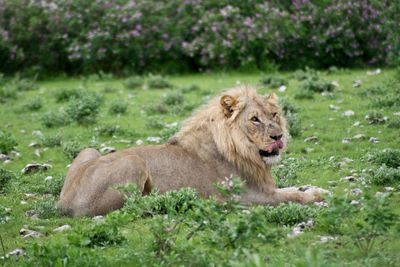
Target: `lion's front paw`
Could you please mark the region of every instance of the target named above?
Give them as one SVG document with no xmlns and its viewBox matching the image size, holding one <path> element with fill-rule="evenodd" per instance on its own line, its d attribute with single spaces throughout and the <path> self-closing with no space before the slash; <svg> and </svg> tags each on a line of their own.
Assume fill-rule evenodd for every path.
<svg viewBox="0 0 400 267">
<path fill-rule="evenodd" d="M 304 197 L 303 199 L 303 203 L 317 202 L 322 201 L 324 200 L 324 196 L 329 195 L 332 193 L 328 190 L 323 189 L 318 187 L 307 185 L 306 186 L 302 186 L 297 189 L 302 192 Z"/>
</svg>

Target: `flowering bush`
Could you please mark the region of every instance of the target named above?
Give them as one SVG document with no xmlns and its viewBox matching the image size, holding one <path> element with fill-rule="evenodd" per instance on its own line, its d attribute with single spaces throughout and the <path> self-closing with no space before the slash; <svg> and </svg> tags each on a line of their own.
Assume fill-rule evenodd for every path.
<svg viewBox="0 0 400 267">
<path fill-rule="evenodd" d="M 0 71 L 11 72 L 24 68 L 36 71 L 92 72 L 101 70 L 114 72 L 155 70 L 168 71 L 197 70 L 202 68 L 221 67 L 229 68 L 248 67 L 266 68 L 272 60 L 284 67 L 295 67 L 306 64 L 321 67 L 333 65 L 346 66 L 366 64 L 398 63 L 400 45 L 395 33 L 399 26 L 396 18 L 400 5 L 397 1 L 348 1 L 344 0 L 312 1 L 307 0 L 279 1 L 236 1 L 187 0 L 183 1 L 125 0 L 66 1 L 62 0 L 6 0 L 0 2 L 0 63 Z"/>
</svg>

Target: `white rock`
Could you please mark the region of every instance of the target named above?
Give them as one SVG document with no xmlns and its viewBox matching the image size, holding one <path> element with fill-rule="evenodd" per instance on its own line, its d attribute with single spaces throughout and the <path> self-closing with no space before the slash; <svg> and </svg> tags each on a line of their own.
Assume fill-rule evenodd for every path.
<svg viewBox="0 0 400 267">
<path fill-rule="evenodd" d="M 23 200 L 19 203 L 22 205 L 26 205 L 27 203 L 27 201 Z"/>
<path fill-rule="evenodd" d="M 336 87 L 339 87 L 340 86 L 338 81 L 334 80 L 336 81 L 332 81 L 331 84 Z"/>
<path fill-rule="evenodd" d="M 37 147 L 40 145 L 35 141 L 33 141 L 27 146 L 32 147 Z"/>
<path fill-rule="evenodd" d="M 20 171 L 24 174 L 26 174 L 34 172 L 41 170 L 47 170 L 53 167 L 49 164 L 44 164 L 30 163 L 32 164 L 28 164 Z"/>
<path fill-rule="evenodd" d="M 356 88 L 360 87 L 362 83 L 362 81 L 360 80 L 354 80 L 353 83 L 353 87 Z"/>
<path fill-rule="evenodd" d="M 143 140 L 140 139 L 136 141 L 135 144 L 139 146 L 144 144 Z"/>
<path fill-rule="evenodd" d="M 23 228 L 20 230 L 20 234 L 21 236 L 22 234 L 23 238 L 31 238 L 29 237 L 36 238 L 41 237 L 44 235 L 39 232 L 32 230 Z"/>
<path fill-rule="evenodd" d="M 333 241 L 337 239 L 336 237 L 328 236 L 319 236 L 320 240 L 321 243 L 325 243 L 329 241 Z"/>
<path fill-rule="evenodd" d="M 25 250 L 21 249 L 22 248 L 18 248 L 12 251 L 7 254 L 9 256 L 21 256 L 25 255 Z"/>
<path fill-rule="evenodd" d="M 356 121 L 353 125 L 354 127 L 358 127 L 362 124 L 361 123 L 360 121 Z"/>
<path fill-rule="evenodd" d="M 11 156 L 10 158 L 9 156 L 4 154 L 0 154 L 0 161 L 7 161 L 11 160 Z"/>
<path fill-rule="evenodd" d="M 367 138 L 366 135 L 362 134 L 358 134 L 354 136 L 353 135 L 353 139 L 357 140 L 366 139 Z"/>
<path fill-rule="evenodd" d="M 370 137 L 369 142 L 374 143 L 379 143 L 379 139 L 376 137 Z"/>
<path fill-rule="evenodd" d="M 100 149 L 100 153 L 104 154 L 108 154 L 111 153 L 116 152 L 116 149 L 113 147 L 104 147 Z"/>
<path fill-rule="evenodd" d="M 346 177 L 342 177 L 341 180 L 350 182 L 354 182 L 358 180 L 357 179 L 355 176 L 344 176 Z"/>
<path fill-rule="evenodd" d="M 398 116 L 400 116 L 400 112 L 394 112 L 393 115 Z"/>
<path fill-rule="evenodd" d="M 367 75 L 371 76 L 378 75 L 381 73 L 381 69 L 377 68 L 379 69 L 377 69 L 373 71 L 367 71 Z"/>
<path fill-rule="evenodd" d="M 178 122 L 173 122 L 171 123 L 167 123 L 164 125 L 168 128 L 172 128 L 178 126 Z"/>
<path fill-rule="evenodd" d="M 100 215 L 94 217 L 91 219 L 96 220 L 100 220 L 104 218 L 104 216 Z"/>
<path fill-rule="evenodd" d="M 318 141 L 318 137 L 316 136 L 310 136 L 312 137 L 308 137 L 304 139 L 304 142 L 317 142 Z"/>
<path fill-rule="evenodd" d="M 350 203 L 350 205 L 360 205 L 360 202 L 356 200 L 352 200 Z"/>
<path fill-rule="evenodd" d="M 53 179 L 53 177 L 51 176 L 47 176 L 47 178 L 46 176 L 44 180 L 47 182 L 54 180 Z"/>
<path fill-rule="evenodd" d="M 71 229 L 71 226 L 67 224 L 65 225 L 64 225 L 54 229 L 53 232 L 62 232 L 67 231 Z"/>
<path fill-rule="evenodd" d="M 146 140 L 149 142 L 158 143 L 162 142 L 161 141 L 161 137 L 156 137 L 150 136 L 149 138 L 148 136 Z"/>
<path fill-rule="evenodd" d="M 384 192 L 393 192 L 394 190 L 394 188 L 392 187 L 384 187 Z"/>
<path fill-rule="evenodd" d="M 350 193 L 355 196 L 357 196 L 361 194 L 362 194 L 362 190 L 359 188 L 355 188 L 351 190 Z"/>
<path fill-rule="evenodd" d="M 355 112 L 351 110 L 346 110 L 343 114 L 343 116 L 350 117 L 355 115 Z"/>
<path fill-rule="evenodd" d="M 331 104 L 329 105 L 329 109 L 334 110 L 332 111 L 337 111 L 341 109 L 339 108 L 341 107 Z"/>
<path fill-rule="evenodd" d="M 43 133 L 39 130 L 36 130 L 32 132 L 32 135 L 36 137 L 42 138 L 43 137 Z"/>
<path fill-rule="evenodd" d="M 351 143 L 352 139 L 350 138 L 343 138 L 342 141 L 343 144 L 346 144 Z"/>
<path fill-rule="evenodd" d="M 281 85 L 278 89 L 279 92 L 285 92 L 287 88 L 285 85 Z"/>
</svg>

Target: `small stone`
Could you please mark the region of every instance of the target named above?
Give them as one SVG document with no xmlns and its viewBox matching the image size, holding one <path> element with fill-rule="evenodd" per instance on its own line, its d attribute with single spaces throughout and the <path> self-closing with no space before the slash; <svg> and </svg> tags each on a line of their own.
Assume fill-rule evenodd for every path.
<svg viewBox="0 0 400 267">
<path fill-rule="evenodd" d="M 39 149 L 36 149 L 34 153 L 34 155 L 40 158 L 41 156 L 41 154 Z"/>
<path fill-rule="evenodd" d="M 287 88 L 285 85 L 281 85 L 278 89 L 279 92 L 285 92 Z"/>
<path fill-rule="evenodd" d="M 319 236 L 320 240 L 321 243 L 325 243 L 329 241 L 333 241 L 337 239 L 336 237 L 328 236 Z"/>
<path fill-rule="evenodd" d="M 161 137 L 155 137 L 151 136 L 146 139 L 148 142 L 159 143 L 161 142 Z"/>
<path fill-rule="evenodd" d="M 377 69 L 373 71 L 367 71 L 367 75 L 371 76 L 378 75 L 381 73 L 381 69 L 377 68 L 379 69 Z"/>
<path fill-rule="evenodd" d="M 62 232 L 67 231 L 71 229 L 71 226 L 67 224 L 65 225 L 64 225 L 54 229 L 53 232 Z"/>
<path fill-rule="evenodd" d="M 360 87 L 362 83 L 362 81 L 360 80 L 354 80 L 353 83 L 353 87 L 356 88 Z"/>
<path fill-rule="evenodd" d="M 350 191 L 350 192 L 353 196 L 357 196 L 361 194 L 362 194 L 362 190 L 359 188 L 355 188 Z"/>
<path fill-rule="evenodd" d="M 178 126 L 178 122 L 173 122 L 171 123 L 167 123 L 164 125 L 168 128 L 173 128 Z"/>
<path fill-rule="evenodd" d="M 394 112 L 393 115 L 398 116 L 400 116 L 400 112 Z"/>
<path fill-rule="evenodd" d="M 25 238 L 36 238 L 41 237 L 44 235 L 39 232 L 33 230 L 22 228 L 20 231 L 20 235 L 24 236 L 22 237 Z"/>
<path fill-rule="evenodd" d="M 352 200 L 350 203 L 350 205 L 360 205 L 360 202 L 356 200 Z"/>
<path fill-rule="evenodd" d="M 13 150 L 13 151 L 10 152 L 10 156 L 13 158 L 17 158 L 21 156 L 22 155 L 18 152 Z"/>
<path fill-rule="evenodd" d="M 343 138 L 342 141 L 343 144 L 347 144 L 351 143 L 352 139 L 350 138 Z"/>
<path fill-rule="evenodd" d="M 332 111 L 337 111 L 341 109 L 339 108 L 341 107 L 331 104 L 329 105 L 329 109 L 334 110 Z"/>
<path fill-rule="evenodd" d="M 52 166 L 48 164 L 38 164 L 34 163 L 32 164 L 28 164 L 20 171 L 24 174 L 26 174 L 36 172 L 42 170 L 47 170 L 51 168 Z"/>
<path fill-rule="evenodd" d="M 379 139 L 376 137 L 370 137 L 369 142 L 377 144 L 375 143 L 379 143 Z"/>
<path fill-rule="evenodd" d="M 384 192 L 393 192 L 394 190 L 394 188 L 392 187 L 384 187 Z"/>
<path fill-rule="evenodd" d="M 10 161 L 11 160 L 11 156 L 10 158 L 9 156 L 4 154 L 0 154 L 0 161 L 4 161 L 2 162 L 6 161 Z"/>
<path fill-rule="evenodd" d="M 353 139 L 358 140 L 362 140 L 367 138 L 366 135 L 362 134 L 358 134 L 354 136 L 353 135 Z"/>
<path fill-rule="evenodd" d="M 47 178 L 46 176 L 44 180 L 47 182 L 54 180 L 53 179 L 53 177 L 51 176 L 47 176 Z"/>
<path fill-rule="evenodd" d="M 358 180 L 357 179 L 355 176 L 346 176 L 342 178 L 341 179 L 341 180 L 350 182 L 354 182 Z"/>
<path fill-rule="evenodd" d="M 319 201 L 321 202 L 314 202 L 314 205 L 322 207 L 328 207 L 328 203 L 324 201 Z"/>
<path fill-rule="evenodd" d="M 32 147 L 37 147 L 40 145 L 35 141 L 33 141 L 27 146 Z"/>
<path fill-rule="evenodd" d="M 104 216 L 100 215 L 94 217 L 91 219 L 96 220 L 100 220 L 104 218 Z"/>
<path fill-rule="evenodd" d="M 104 154 L 108 154 L 111 153 L 116 152 L 116 149 L 113 147 L 104 147 L 100 149 L 100 153 Z"/>
<path fill-rule="evenodd" d="M 331 84 L 336 87 L 339 87 L 340 86 L 338 81 L 334 80 L 336 81 L 332 81 Z"/>
<path fill-rule="evenodd" d="M 15 256 L 19 257 L 20 256 L 24 256 L 25 254 L 25 250 L 21 249 L 22 248 L 18 248 L 12 251 L 7 254 L 9 256 Z"/>
<path fill-rule="evenodd" d="M 351 110 L 345 110 L 347 111 L 343 112 L 343 116 L 350 117 L 355 115 L 355 112 Z"/>
<path fill-rule="evenodd" d="M 41 138 L 44 136 L 42 132 L 38 130 L 36 130 L 32 132 L 32 135 L 36 137 Z"/>
<path fill-rule="evenodd" d="M 318 142 L 318 137 L 316 136 L 310 136 L 312 137 L 308 137 L 304 139 L 304 142 Z"/>
<path fill-rule="evenodd" d="M 361 122 L 360 121 L 356 121 L 353 125 L 354 127 L 358 127 L 361 126 Z"/>
<path fill-rule="evenodd" d="M 314 148 L 306 147 L 307 148 L 303 148 L 302 151 L 307 154 L 312 153 L 314 150 Z"/>
<path fill-rule="evenodd" d="M 144 144 L 143 140 L 140 139 L 136 141 L 135 144 L 139 146 Z"/>
</svg>

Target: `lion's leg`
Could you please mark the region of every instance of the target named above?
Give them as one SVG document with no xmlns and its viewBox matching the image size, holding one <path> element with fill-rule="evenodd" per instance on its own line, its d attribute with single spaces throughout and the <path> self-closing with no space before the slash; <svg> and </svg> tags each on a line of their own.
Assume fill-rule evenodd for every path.
<svg viewBox="0 0 400 267">
<path fill-rule="evenodd" d="M 119 209 L 123 206 L 124 200 L 123 194 L 116 189 L 116 186 L 131 183 L 136 184 L 142 194 L 148 194 L 151 190 L 151 178 L 145 162 L 140 157 L 132 155 L 118 159 L 112 162 L 112 164 L 107 163 L 99 166 L 93 174 L 93 178 L 101 175 L 105 175 L 103 179 L 99 180 L 100 185 L 97 185 L 95 197 L 90 199 L 89 205 L 90 205 L 88 210 L 82 209 L 83 213 L 75 213 L 74 216 L 87 215 L 92 216 L 105 214 L 113 210 Z"/>
<path fill-rule="evenodd" d="M 242 198 L 242 202 L 245 204 L 265 204 L 276 205 L 280 203 L 295 202 L 304 204 L 309 203 L 321 201 L 323 200 L 324 195 L 329 193 L 329 191 L 316 187 L 287 187 L 289 188 L 284 188 L 272 190 L 268 193 L 256 190 L 248 190 L 246 194 Z"/>
</svg>

